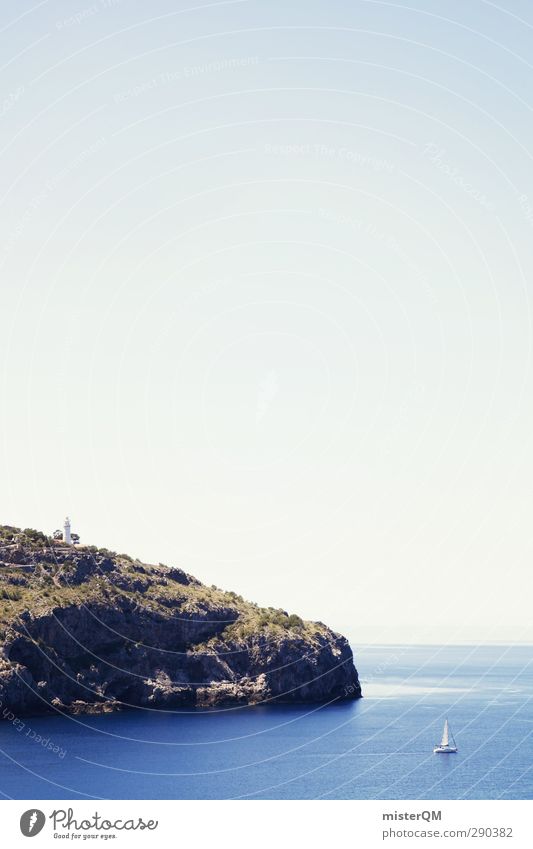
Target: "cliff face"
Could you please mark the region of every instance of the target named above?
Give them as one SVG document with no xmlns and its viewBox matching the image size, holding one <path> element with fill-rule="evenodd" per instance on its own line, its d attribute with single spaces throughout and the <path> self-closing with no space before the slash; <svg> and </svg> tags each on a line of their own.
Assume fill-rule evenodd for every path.
<svg viewBox="0 0 533 849">
<path fill-rule="evenodd" d="M 166 708 L 283 701 L 296 703 L 359 698 L 361 691 L 347 640 L 320 623 L 303 622 L 298 616 L 246 602 L 238 595 L 205 586 L 181 570 L 146 564 L 105 550 L 53 542 L 37 532 L 0 527 L 0 716 L 58 709 L 71 712 L 111 710 L 120 706 Z"/>
</svg>

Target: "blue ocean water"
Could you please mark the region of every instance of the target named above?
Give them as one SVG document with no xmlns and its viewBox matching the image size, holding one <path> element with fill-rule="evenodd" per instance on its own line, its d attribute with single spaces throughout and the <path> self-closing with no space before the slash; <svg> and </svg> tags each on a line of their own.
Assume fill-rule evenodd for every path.
<svg viewBox="0 0 533 849">
<path fill-rule="evenodd" d="M 17 799 L 138 798 L 183 799 L 269 798 L 292 799 L 336 798 L 341 799 L 482 799 L 533 798 L 533 649 L 529 646 L 484 646 L 366 646 L 358 649 L 356 659 L 365 698 L 357 702 L 327 706 L 255 706 L 203 712 L 168 713 L 143 711 L 96 717 L 52 717 L 23 719 L 24 725 L 6 721 L 0 723 L 0 790 L 4 797 Z M 431 748 L 439 741 L 445 716 L 449 718 L 460 751 L 455 755 L 434 755 Z"/>
</svg>

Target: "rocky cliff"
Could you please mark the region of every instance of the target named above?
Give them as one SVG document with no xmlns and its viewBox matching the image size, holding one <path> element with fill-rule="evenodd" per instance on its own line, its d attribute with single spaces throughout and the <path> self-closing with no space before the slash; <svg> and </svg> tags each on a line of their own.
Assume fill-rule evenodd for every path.
<svg viewBox="0 0 533 849">
<path fill-rule="evenodd" d="M 52 540 L 37 531 L 0 526 L 0 716 L 41 712 L 56 709 L 69 712 L 99 712 L 122 707 L 167 708 L 267 702 L 327 702 L 361 697 L 361 690 L 348 641 L 321 623 L 304 621 L 279 609 L 261 608 L 233 593 L 204 585 L 181 569 L 149 564 L 91 546 L 74 546 Z"/>
</svg>

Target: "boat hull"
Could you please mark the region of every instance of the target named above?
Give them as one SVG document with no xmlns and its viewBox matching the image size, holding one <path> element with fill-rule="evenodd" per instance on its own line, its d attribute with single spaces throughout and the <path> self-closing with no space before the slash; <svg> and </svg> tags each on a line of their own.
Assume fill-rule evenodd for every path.
<svg viewBox="0 0 533 849">
<path fill-rule="evenodd" d="M 456 747 L 448 746 L 435 746 L 433 752 L 436 753 L 457 753 L 457 750 L 458 751 Z"/>
</svg>

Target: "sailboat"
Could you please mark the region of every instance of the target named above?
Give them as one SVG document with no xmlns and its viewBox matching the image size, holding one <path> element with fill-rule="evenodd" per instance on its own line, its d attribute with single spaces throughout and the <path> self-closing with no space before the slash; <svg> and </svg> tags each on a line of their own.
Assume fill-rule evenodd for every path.
<svg viewBox="0 0 533 849">
<path fill-rule="evenodd" d="M 434 753 L 455 753 L 458 751 L 455 740 L 449 726 L 448 719 L 446 718 L 444 725 L 442 738 L 440 744 L 434 747 Z M 450 745 L 450 736 L 452 742 Z"/>
</svg>

